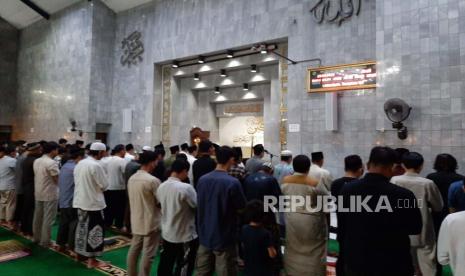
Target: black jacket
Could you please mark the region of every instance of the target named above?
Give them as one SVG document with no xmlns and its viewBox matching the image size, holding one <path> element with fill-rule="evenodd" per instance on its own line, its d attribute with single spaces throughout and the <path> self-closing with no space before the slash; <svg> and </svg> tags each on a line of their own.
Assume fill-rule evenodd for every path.
<svg viewBox="0 0 465 276">
<path fill-rule="evenodd" d="M 422 219 L 414 194 L 410 191 L 390 183 L 389 179 L 379 174 L 368 173 L 362 179 L 347 183 L 341 191 L 345 208 L 350 205 L 349 196 L 361 196 L 362 201 L 366 196 L 372 196 L 367 205 L 374 211 L 370 213 L 365 210 L 358 212 L 338 212 L 338 238 L 341 247 L 340 258 L 344 265 L 344 271 L 349 275 L 382 275 L 411 276 L 414 272 L 410 250 L 410 244 L 409 235 L 420 234 L 422 227 Z M 375 212 L 376 207 L 381 197 L 388 200 L 381 205 L 385 206 L 390 205 L 392 212 L 385 209 Z"/>
<path fill-rule="evenodd" d="M 198 187 L 197 186 L 198 180 L 204 175 L 216 169 L 216 162 L 208 155 L 203 155 L 197 159 L 192 165 L 193 175 L 194 188 Z"/>
</svg>

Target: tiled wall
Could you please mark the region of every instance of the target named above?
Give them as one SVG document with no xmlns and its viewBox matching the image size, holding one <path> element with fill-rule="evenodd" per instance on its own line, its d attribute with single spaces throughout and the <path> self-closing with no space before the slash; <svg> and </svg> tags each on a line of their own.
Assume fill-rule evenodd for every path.
<svg viewBox="0 0 465 276">
<path fill-rule="evenodd" d="M 12 125 L 14 117 L 13 116 L 16 104 L 15 103 L 17 88 L 17 63 L 18 41 L 19 31 L 7 22 L 0 18 L 0 100 L 0 125 Z"/>
<path fill-rule="evenodd" d="M 145 115 L 137 116 L 135 128 L 133 134 L 122 134 L 118 120 L 113 120 L 114 132 L 110 137 L 115 141 L 128 141 L 146 137 L 145 143 L 159 140 L 161 128 L 156 126 L 162 120 L 155 114 L 160 114 L 162 93 L 159 69 L 152 64 L 260 42 L 279 39 L 288 40 L 288 56 L 295 60 L 304 60 L 312 58 L 321 58 L 324 65 L 356 62 L 376 58 L 375 42 L 376 36 L 376 2 L 371 0 L 364 0 L 361 14 L 339 27 L 335 25 L 316 25 L 309 12 L 315 0 L 261 0 L 241 1 L 227 0 L 219 1 L 205 0 L 203 1 L 160 1 L 118 14 L 116 22 L 117 26 L 116 42 L 134 30 L 142 31 L 147 51 L 144 57 L 146 61 L 135 68 L 127 69 L 115 63 L 115 76 L 114 95 L 123 99 L 118 103 L 114 101 L 114 108 L 120 109 L 126 107 L 137 106 L 135 113 L 156 112 L 149 118 Z M 373 91 L 344 93 L 339 101 L 341 107 L 340 127 L 344 131 L 332 133 L 324 130 L 324 94 L 308 95 L 305 87 L 306 67 L 317 64 L 305 62 L 297 65 L 290 65 L 288 69 L 288 122 L 301 124 L 301 133 L 288 133 L 288 148 L 297 153 L 309 153 L 315 150 L 324 150 L 327 154 L 327 165 L 333 171 L 340 173 L 342 166 L 341 158 L 346 154 L 360 152 L 365 155 L 374 142 L 376 115 L 374 110 L 375 96 Z M 275 113 L 279 113 L 279 93 L 273 93 Z M 145 126 L 151 126 L 152 132 L 150 138 L 144 131 Z M 276 138 L 272 147 L 279 151 L 279 139 Z M 274 129 L 279 132 L 279 122 L 273 121 Z M 113 115 L 119 118 L 121 114 L 117 112 Z M 117 48 L 115 60 L 120 54 Z"/>
<path fill-rule="evenodd" d="M 15 138 L 29 140 L 38 139 L 55 140 L 63 136 L 70 140 L 78 139 L 93 140 L 96 123 L 109 123 L 111 118 L 111 96 L 113 76 L 114 13 L 99 1 L 94 1 L 93 6 L 88 1 L 83 1 L 52 15 L 50 20 L 42 20 L 20 31 L 20 46 L 18 62 L 18 96 L 16 113 L 18 120 L 15 132 Z M 76 132 L 69 132 L 71 118 L 78 122 L 78 128 L 86 132 L 81 139 Z"/>
<path fill-rule="evenodd" d="M 41 21 L 21 31 L 21 42 L 19 58 L 19 88 L 18 111 L 22 120 L 18 137 L 55 138 L 66 132 L 67 116 L 74 116 L 87 123 L 90 128 L 97 123 L 111 122 L 110 144 L 132 142 L 139 145 L 158 143 L 161 137 L 162 99 L 162 64 L 173 60 L 260 42 L 277 39 L 287 41 L 289 57 L 294 60 L 321 59 L 324 66 L 371 60 L 378 61 L 379 87 L 375 90 L 340 92 L 338 98 L 338 131 L 325 131 L 325 94 L 307 94 L 305 85 L 306 68 L 318 64 L 306 62 L 288 66 L 288 122 L 301 125 L 300 133 L 287 133 L 288 148 L 296 153 L 309 153 L 320 149 L 326 153 L 326 166 L 338 177 L 342 172 L 342 159 L 346 154 L 359 153 L 366 160 L 371 147 L 378 144 L 409 147 L 425 154 L 428 172 L 434 155 L 440 152 L 451 152 L 457 156 L 461 166 L 465 165 L 464 113 L 465 37 L 465 0 L 363 0 L 361 13 L 340 25 L 314 23 L 309 10 L 317 0 L 161 0 L 114 15 L 108 11 L 92 14 L 86 1 L 52 16 L 49 22 Z M 398 140 L 394 131 L 380 132 L 382 128 L 391 129 L 382 108 L 386 99 L 399 96 L 413 106 L 411 118 L 406 122 L 411 137 L 405 141 Z M 122 53 L 121 42 L 126 36 L 136 30 L 141 32 L 145 50 L 142 63 L 131 67 L 123 67 L 119 62 Z M 131 133 L 122 133 L 122 112 L 124 108 L 133 108 L 133 128 Z"/>
<path fill-rule="evenodd" d="M 60 137 L 76 138 L 74 133 L 68 133 L 69 119 L 75 119 L 83 130 L 89 130 L 89 92 L 92 36 L 91 28 L 92 19 L 91 6 L 86 3 L 82 2 L 51 16 L 50 20 L 42 20 L 22 30 L 20 34 L 20 48 L 18 62 L 18 87 L 17 114 L 19 118 L 15 137 L 27 140 L 38 139 L 55 140 Z"/>
<path fill-rule="evenodd" d="M 460 0 L 377 0 L 376 20 L 376 56 L 379 63 L 379 69 L 382 74 L 380 85 L 376 92 L 376 101 L 379 107 L 388 98 L 399 97 L 408 102 L 413 108 L 411 117 L 406 124 L 409 128 L 410 138 L 401 144 L 423 153 L 427 162 L 425 166 L 425 170 L 431 170 L 433 158 L 439 153 L 446 152 L 455 155 L 458 159 L 461 173 L 465 172 L 465 153 L 463 147 L 465 143 L 465 91 L 465 0 Z M 381 137 L 382 142 L 389 145 L 399 145 L 399 140 L 395 139 L 394 134 L 389 133 Z M 378 126 L 390 126 L 384 116 L 377 115 Z"/>
</svg>

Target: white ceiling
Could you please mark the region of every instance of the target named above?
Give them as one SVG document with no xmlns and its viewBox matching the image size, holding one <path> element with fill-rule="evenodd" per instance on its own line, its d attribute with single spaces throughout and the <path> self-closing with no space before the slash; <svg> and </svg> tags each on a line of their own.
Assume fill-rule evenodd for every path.
<svg viewBox="0 0 465 276">
<path fill-rule="evenodd" d="M 37 13 L 19 0 L 0 0 L 0 17 L 4 19 L 17 28 L 21 29 L 43 18 Z M 32 0 L 35 4 L 50 14 L 53 14 L 60 10 L 78 2 L 88 0 Z M 153 0 L 101 0 L 111 9 L 117 13 L 140 5 L 151 1 Z"/>
</svg>

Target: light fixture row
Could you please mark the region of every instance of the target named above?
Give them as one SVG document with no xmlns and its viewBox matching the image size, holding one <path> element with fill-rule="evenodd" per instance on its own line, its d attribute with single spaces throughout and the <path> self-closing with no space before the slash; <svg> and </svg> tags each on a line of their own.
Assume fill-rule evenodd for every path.
<svg viewBox="0 0 465 276">
<path fill-rule="evenodd" d="M 258 68 L 256 64 L 252 64 L 250 68 L 250 70 L 252 73 L 256 73 L 258 72 Z M 226 69 L 221 69 L 220 72 L 220 76 L 223 77 L 227 77 L 228 75 Z M 198 81 L 200 80 L 200 76 L 199 73 L 194 73 L 194 80 Z"/>
<path fill-rule="evenodd" d="M 272 52 L 278 48 L 275 44 L 258 44 L 253 46 L 249 49 L 255 52 L 260 52 L 260 54 L 268 54 L 269 51 Z M 235 51 L 231 50 L 227 50 L 225 54 L 224 52 L 225 57 L 229 59 L 234 58 L 235 56 Z M 199 55 L 197 58 L 197 63 L 200 64 L 204 64 L 206 61 L 205 56 Z M 180 62 L 178 60 L 174 60 L 171 64 L 172 68 L 177 68 L 180 66 Z M 224 54 L 218 54 L 220 55 L 213 55 L 216 56 L 221 56 Z M 244 54 L 240 54 L 237 56 L 244 56 Z M 195 59 L 192 59 L 193 63 L 195 63 Z M 235 50 L 240 52 L 244 50 L 242 50 Z M 216 61 L 219 59 L 216 59 L 212 61 Z M 225 58 L 223 57 L 224 58 L 220 58 L 220 60 Z M 194 64 L 190 64 L 188 65 L 192 65 Z"/>
<path fill-rule="evenodd" d="M 216 86 L 214 89 L 214 94 L 221 94 L 220 87 Z M 248 83 L 244 83 L 243 86 L 243 91 L 249 91 L 249 85 Z"/>
</svg>

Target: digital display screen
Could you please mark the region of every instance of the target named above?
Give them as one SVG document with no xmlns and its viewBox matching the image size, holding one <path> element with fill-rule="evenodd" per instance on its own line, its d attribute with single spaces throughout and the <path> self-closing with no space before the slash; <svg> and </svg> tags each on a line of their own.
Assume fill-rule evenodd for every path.
<svg viewBox="0 0 465 276">
<path fill-rule="evenodd" d="M 376 62 L 368 62 L 364 63 L 350 64 L 345 65 L 326 67 L 309 68 L 308 73 L 307 82 L 308 92 L 314 93 L 321 92 L 329 92 L 347 90 L 369 89 L 376 88 L 376 81 L 377 77 L 376 66 Z"/>
</svg>

